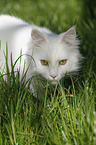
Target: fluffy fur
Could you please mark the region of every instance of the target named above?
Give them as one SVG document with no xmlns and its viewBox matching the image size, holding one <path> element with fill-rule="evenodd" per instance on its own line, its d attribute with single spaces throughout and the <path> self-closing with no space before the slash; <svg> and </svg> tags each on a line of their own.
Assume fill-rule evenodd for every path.
<svg viewBox="0 0 96 145">
<path fill-rule="evenodd" d="M 79 67 L 79 61 L 81 57 L 78 48 L 79 41 L 76 38 L 76 33 L 75 26 L 74 26 L 67 31 L 59 35 L 53 33 L 46 28 L 39 27 L 27 23 L 18 18 L 16 18 L 13 16 L 5 15 L 1 15 L 0 18 L 0 36 L 1 44 L 0 59 L 1 73 L 3 69 L 5 72 L 7 70 L 4 70 L 5 62 L 4 52 L 6 52 L 6 41 L 8 45 L 8 64 L 11 66 L 10 56 L 12 51 L 13 61 L 14 64 L 21 54 L 21 49 L 22 51 L 21 64 L 19 58 L 18 62 L 15 67 L 15 71 L 20 65 L 20 71 L 21 75 L 22 75 L 24 64 L 25 62 L 25 71 L 29 65 L 29 67 L 27 75 L 27 79 L 30 78 L 35 75 L 41 75 L 45 80 L 49 80 L 52 84 L 56 84 L 57 81 L 62 79 L 65 75 L 66 73 L 71 72 L 77 71 Z M 66 64 L 65 65 L 61 65 L 58 63 L 62 60 L 67 60 Z M 41 64 L 41 60 L 46 60 L 48 63 L 48 65 L 43 65 Z M 11 67 L 10 67 L 10 71 L 11 71 Z"/>
</svg>

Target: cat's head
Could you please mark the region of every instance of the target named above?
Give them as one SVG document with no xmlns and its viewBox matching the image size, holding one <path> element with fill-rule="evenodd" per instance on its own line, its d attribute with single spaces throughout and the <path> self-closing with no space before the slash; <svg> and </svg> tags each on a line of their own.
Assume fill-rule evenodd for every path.
<svg viewBox="0 0 96 145">
<path fill-rule="evenodd" d="M 57 82 L 58 81 L 65 76 L 66 73 L 77 71 L 79 67 L 79 60 L 81 56 L 80 55 L 78 48 L 79 41 L 76 38 L 76 32 L 75 27 L 72 27 L 66 32 L 59 35 L 57 35 L 53 33 L 43 33 L 36 29 L 34 30 L 32 30 L 31 37 L 32 35 L 33 51 L 33 57 L 35 61 L 36 65 L 35 71 L 37 75 L 38 74 L 42 75 L 45 79 L 49 80 L 52 84 L 56 84 Z"/>
</svg>

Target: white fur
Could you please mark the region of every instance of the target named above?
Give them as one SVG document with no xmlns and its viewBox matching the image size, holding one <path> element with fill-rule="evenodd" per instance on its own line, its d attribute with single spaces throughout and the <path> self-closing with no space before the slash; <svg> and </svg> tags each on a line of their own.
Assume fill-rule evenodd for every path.
<svg viewBox="0 0 96 145">
<path fill-rule="evenodd" d="M 6 41 L 8 44 L 8 59 L 9 67 L 11 62 L 10 59 L 10 55 L 12 51 L 13 60 L 13 64 L 14 63 L 20 55 L 21 49 L 22 49 L 21 65 L 19 60 L 16 66 L 15 67 L 15 71 L 20 65 L 21 67 L 21 76 L 23 71 L 24 61 L 26 70 L 30 63 L 30 66 L 27 75 L 27 79 L 35 75 L 39 75 L 39 74 L 47 80 L 48 80 L 53 83 L 55 83 L 59 80 L 64 76 L 66 72 L 70 72 L 77 71 L 79 67 L 79 60 L 81 56 L 80 55 L 78 48 L 79 41 L 76 38 L 76 34 L 75 27 L 70 28 L 68 31 L 59 35 L 53 33 L 46 28 L 37 27 L 37 26 L 29 24 L 25 22 L 20 19 L 13 16 L 5 15 L 1 15 L 0 18 L 0 36 L 1 44 L 0 59 L 1 73 L 3 69 L 5 64 L 5 60 L 4 53 L 6 49 Z M 59 61 L 64 59 L 67 59 L 67 63 L 64 65 L 59 65 Z M 41 60 L 45 60 L 49 61 L 47 66 L 43 66 L 40 61 Z M 55 75 L 56 75 L 55 79 L 50 76 Z M 11 72 L 11 68 L 10 66 L 10 70 Z"/>
</svg>

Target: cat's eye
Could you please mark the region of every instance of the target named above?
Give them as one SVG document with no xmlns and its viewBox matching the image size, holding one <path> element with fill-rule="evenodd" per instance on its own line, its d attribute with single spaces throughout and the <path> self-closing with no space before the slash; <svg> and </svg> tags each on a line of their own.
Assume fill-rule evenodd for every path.
<svg viewBox="0 0 96 145">
<path fill-rule="evenodd" d="M 46 66 L 47 64 L 48 66 L 48 61 L 44 60 L 41 60 L 41 64 Z"/>
<path fill-rule="evenodd" d="M 59 65 L 65 65 L 67 63 L 67 59 L 66 59 L 59 61 Z"/>
</svg>

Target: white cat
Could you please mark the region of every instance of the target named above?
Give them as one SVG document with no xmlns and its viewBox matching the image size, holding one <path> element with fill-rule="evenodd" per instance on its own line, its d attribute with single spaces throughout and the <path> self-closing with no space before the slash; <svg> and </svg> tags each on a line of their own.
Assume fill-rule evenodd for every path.
<svg viewBox="0 0 96 145">
<path fill-rule="evenodd" d="M 75 25 L 66 32 L 62 33 L 59 35 L 55 34 L 47 29 L 47 28 L 38 27 L 34 25 L 29 24 L 22 20 L 13 16 L 5 15 L 1 15 L 0 18 L 0 37 L 1 43 L 0 60 L 1 72 L 4 72 L 2 71 L 5 65 L 5 61 L 4 52 L 6 53 L 6 41 L 8 45 L 8 61 L 9 67 L 11 63 L 10 56 L 12 51 L 13 64 L 19 58 L 21 54 L 22 49 L 21 64 L 19 59 L 15 67 L 15 71 L 20 65 L 20 70 L 22 76 L 23 67 L 25 62 L 25 71 L 29 65 L 29 67 L 27 75 L 27 79 L 30 78 L 35 75 L 40 75 L 47 80 L 53 84 L 55 84 L 64 77 L 66 73 L 71 72 L 77 71 L 79 67 L 79 61 L 81 57 L 78 47 L 79 42 L 76 38 L 76 34 Z M 11 71 L 11 67 L 10 66 L 10 71 Z"/>
</svg>

